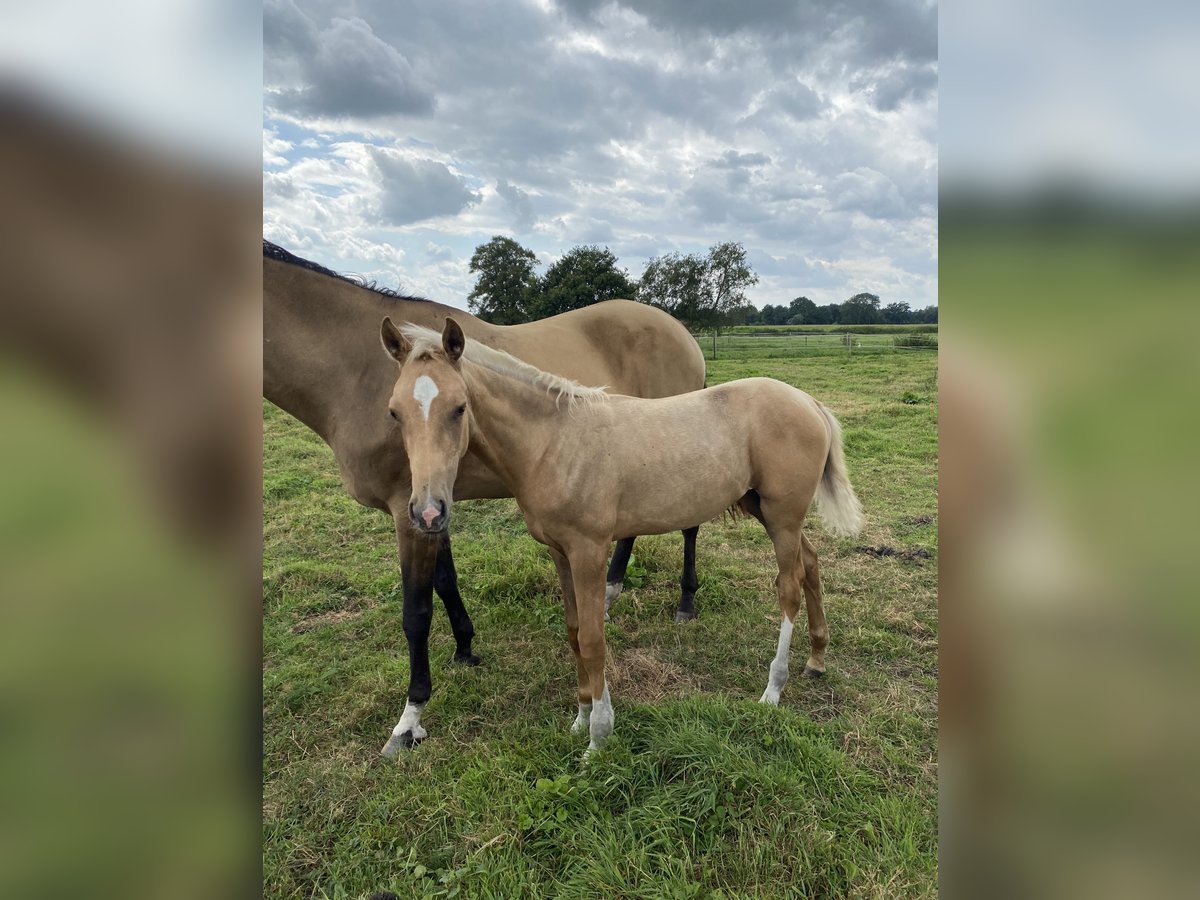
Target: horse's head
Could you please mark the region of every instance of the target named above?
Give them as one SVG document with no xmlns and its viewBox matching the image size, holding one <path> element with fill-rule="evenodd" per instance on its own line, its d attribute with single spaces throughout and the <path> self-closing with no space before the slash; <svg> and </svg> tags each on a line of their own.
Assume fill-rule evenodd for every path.
<svg viewBox="0 0 1200 900">
<path fill-rule="evenodd" d="M 466 342 L 461 327 L 451 318 L 446 319 L 440 346 L 431 346 L 418 341 L 417 347 L 386 317 L 382 322 L 381 335 L 385 351 L 400 364 L 400 372 L 389 402 L 389 413 L 398 423 L 411 470 L 412 492 L 409 502 L 409 515 L 415 529 L 428 533 L 441 532 L 447 528 L 459 462 L 468 450 L 469 438 L 468 391 L 459 365 Z"/>
</svg>

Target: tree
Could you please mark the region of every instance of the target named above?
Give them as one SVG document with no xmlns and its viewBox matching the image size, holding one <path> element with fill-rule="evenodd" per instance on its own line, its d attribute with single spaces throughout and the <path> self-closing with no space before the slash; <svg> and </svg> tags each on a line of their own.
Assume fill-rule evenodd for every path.
<svg viewBox="0 0 1200 900">
<path fill-rule="evenodd" d="M 638 291 L 638 299 L 663 309 L 693 328 L 718 327 L 724 318 L 734 310 L 746 305 L 745 289 L 759 280 L 747 263 L 745 251 L 740 243 L 727 242 L 711 247 L 706 257 L 695 254 L 683 255 L 675 252 L 651 259 L 644 270 Z"/>
<path fill-rule="evenodd" d="M 532 318 L 541 318 L 608 300 L 633 297 L 635 290 L 626 271 L 618 268 L 616 256 L 607 248 L 602 249 L 596 246 L 576 246 L 550 267 L 540 282 L 538 295 L 531 309 Z"/>
<path fill-rule="evenodd" d="M 809 322 L 811 317 L 817 308 L 815 303 L 805 296 L 800 296 L 792 300 L 788 308 L 788 324 L 803 324 Z"/>
<path fill-rule="evenodd" d="M 841 316 L 841 308 L 839 304 L 828 304 L 817 307 L 812 313 L 809 320 L 811 324 L 837 324 L 842 321 Z"/>
<path fill-rule="evenodd" d="M 903 301 L 888 304 L 883 310 L 883 318 L 886 323 L 891 324 L 905 324 L 913 321 L 912 311 L 908 303 Z"/>
<path fill-rule="evenodd" d="M 880 322 L 882 318 L 880 311 L 880 298 L 876 295 L 868 293 L 859 293 L 850 298 L 841 305 L 839 321 L 843 324 L 875 324 Z"/>
<path fill-rule="evenodd" d="M 477 247 L 470 261 L 470 272 L 479 274 L 474 288 L 468 296 L 469 309 L 490 323 L 506 325 L 528 321 L 531 301 L 535 298 L 538 282 L 534 269 L 537 259 L 534 253 L 510 238 L 497 235 L 487 242 Z"/>
<path fill-rule="evenodd" d="M 637 299 L 660 308 L 686 323 L 691 324 L 700 316 L 699 310 L 702 304 L 705 279 L 705 260 L 696 254 L 683 255 L 675 252 L 649 260 L 639 283 Z"/>
<path fill-rule="evenodd" d="M 738 242 L 725 242 L 711 247 L 706 262 L 703 304 L 701 308 L 701 319 L 706 319 L 710 326 L 717 327 L 732 310 L 746 303 L 745 290 L 760 280 L 747 263 L 745 248 Z"/>
</svg>

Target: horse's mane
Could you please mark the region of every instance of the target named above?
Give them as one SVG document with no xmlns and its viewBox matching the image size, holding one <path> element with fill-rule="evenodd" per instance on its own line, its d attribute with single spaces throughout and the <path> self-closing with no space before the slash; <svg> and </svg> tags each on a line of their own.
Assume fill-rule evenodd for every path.
<svg viewBox="0 0 1200 900">
<path fill-rule="evenodd" d="M 609 396 L 606 387 L 591 387 L 582 385 L 572 380 L 540 369 L 504 351 L 493 348 L 468 338 L 465 343 L 463 358 L 492 372 L 513 378 L 525 384 L 552 392 L 558 398 L 567 398 L 570 409 L 580 402 L 590 403 L 607 400 Z M 410 355 L 415 358 L 425 354 L 442 351 L 442 334 L 434 330 L 407 322 L 400 330 L 413 345 Z"/>
<path fill-rule="evenodd" d="M 317 263 L 298 256 L 263 238 L 263 257 L 268 258 L 304 268 L 332 278 L 336 278 L 385 296 L 407 301 L 420 302 L 431 302 L 426 298 L 402 293 L 386 287 L 380 286 L 374 281 L 368 281 L 361 276 L 342 274 Z"/>
</svg>

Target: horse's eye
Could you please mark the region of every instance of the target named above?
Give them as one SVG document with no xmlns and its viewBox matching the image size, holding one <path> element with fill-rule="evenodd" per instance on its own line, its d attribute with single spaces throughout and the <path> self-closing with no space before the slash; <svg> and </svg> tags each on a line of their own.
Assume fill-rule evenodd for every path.
<svg viewBox="0 0 1200 900">
<path fill-rule="evenodd" d="M 397 416 L 395 411 L 390 409 L 389 410 L 389 416 L 394 420 L 398 420 L 398 416 Z"/>
<path fill-rule="evenodd" d="M 465 413 L 466 409 L 466 405 L 462 404 L 457 407 L 454 411 L 453 415 L 455 419 L 460 419 Z"/>
</svg>

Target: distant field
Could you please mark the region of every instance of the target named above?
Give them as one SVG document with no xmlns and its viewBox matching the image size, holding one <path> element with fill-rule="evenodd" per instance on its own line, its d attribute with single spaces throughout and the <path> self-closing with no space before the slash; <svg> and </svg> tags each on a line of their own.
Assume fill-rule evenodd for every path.
<svg viewBox="0 0 1200 900">
<path fill-rule="evenodd" d="M 475 622 L 483 665 L 472 670 L 452 665 L 453 643 L 443 611 L 435 613 L 431 652 L 435 691 L 424 718 L 431 738 L 394 762 L 376 766 L 377 752 L 404 706 L 407 664 L 392 524 L 386 516 L 359 506 L 341 488 L 332 454 L 310 431 L 269 404 L 264 404 L 264 895 L 272 898 L 363 897 L 385 888 L 405 897 L 934 897 L 937 892 L 937 354 L 892 352 L 779 359 L 721 359 L 709 364 L 709 384 L 749 375 L 770 375 L 804 388 L 833 407 L 844 425 L 851 476 L 867 510 L 868 530 L 854 541 L 832 538 L 814 522 L 808 531 L 820 555 L 830 629 L 829 676 L 816 682 L 793 677 L 778 709 L 758 705 L 778 631 L 771 546 L 758 523 L 721 521 L 700 529 L 698 621 L 678 627 L 672 621 L 682 554 L 678 534 L 639 539 L 632 571 L 639 584 L 623 594 L 607 627 L 617 730 L 589 770 L 579 768 L 586 739 L 570 736 L 576 684 L 554 571 L 545 550 L 528 536 L 512 500 L 456 505 L 453 535 L 462 591 Z M 931 554 L 876 558 L 855 548 L 881 545 Z M 793 674 L 803 665 L 808 635 L 799 626 L 792 654 Z"/>
<path fill-rule="evenodd" d="M 817 355 L 852 355 L 856 353 L 880 353 L 922 351 L 936 351 L 938 344 L 937 325 L 924 326 L 857 326 L 872 330 L 865 333 L 827 330 L 793 331 L 803 326 L 785 326 L 757 331 L 736 329 L 713 334 L 696 334 L 696 338 L 707 359 L 743 359 L 788 358 Z"/>
<path fill-rule="evenodd" d="M 885 334 L 890 335 L 906 333 L 925 333 L 936 334 L 938 330 L 938 323 L 921 324 L 890 325 L 886 324 L 868 325 L 751 325 L 733 326 L 722 331 L 737 334 L 759 333 L 782 334 L 821 334 L 835 332 L 848 332 L 856 334 Z"/>
</svg>

